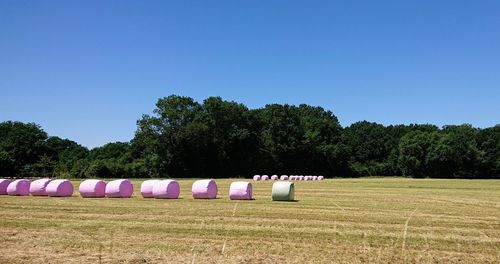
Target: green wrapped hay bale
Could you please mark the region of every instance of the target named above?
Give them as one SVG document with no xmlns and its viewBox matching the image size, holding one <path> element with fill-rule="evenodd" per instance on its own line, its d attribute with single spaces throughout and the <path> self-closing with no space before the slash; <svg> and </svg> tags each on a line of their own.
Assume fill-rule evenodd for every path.
<svg viewBox="0 0 500 264">
<path fill-rule="evenodd" d="M 295 187 L 293 182 L 281 181 L 274 183 L 272 189 L 272 197 L 273 201 L 294 201 L 294 191 Z"/>
</svg>

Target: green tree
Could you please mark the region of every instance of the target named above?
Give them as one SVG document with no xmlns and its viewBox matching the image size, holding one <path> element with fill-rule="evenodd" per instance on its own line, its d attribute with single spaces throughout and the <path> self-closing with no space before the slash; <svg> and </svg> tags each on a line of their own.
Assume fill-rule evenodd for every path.
<svg viewBox="0 0 500 264">
<path fill-rule="evenodd" d="M 365 121 L 355 123 L 344 129 L 342 136 L 342 141 L 350 155 L 350 159 L 349 162 L 351 171 L 355 175 L 384 175 L 384 170 L 390 165 L 388 159 L 393 148 L 390 143 L 391 139 L 390 134 L 386 132 L 388 131 L 383 125 Z"/>
<path fill-rule="evenodd" d="M 209 161 L 207 165 L 207 174 L 213 177 L 223 177 L 248 175 L 252 168 L 250 166 L 257 152 L 257 145 L 258 141 L 256 133 L 251 128 L 253 117 L 244 105 L 233 102 L 224 101 L 219 97 L 209 97 L 202 103 L 203 123 L 206 124 L 209 139 L 207 148 L 208 154 L 206 158 Z"/>
<path fill-rule="evenodd" d="M 399 166 L 404 176 L 424 177 L 431 175 L 429 163 L 429 156 L 433 148 L 435 148 L 438 142 L 440 136 L 438 132 L 425 132 L 417 130 L 408 133 L 402 137 L 399 143 Z"/>
<path fill-rule="evenodd" d="M 172 95 L 158 100 L 153 115 L 145 115 L 138 121 L 136 134 L 130 142 L 115 142 L 89 150 L 73 141 L 56 137 L 49 137 L 37 124 L 8 121 L 0 123 L 0 175 L 16 177 L 24 176 L 91 177 L 224 177 L 247 176 L 254 174 L 322 174 L 328 176 L 402 175 L 414 177 L 500 178 L 500 125 L 490 128 L 480 129 L 467 125 L 438 127 L 428 124 L 394 125 L 387 126 L 365 121 L 355 123 L 345 128 L 341 127 L 336 116 L 323 108 L 306 105 L 269 104 L 262 108 L 251 110 L 242 104 L 213 97 L 206 98 L 201 104 L 188 97 Z"/>
<path fill-rule="evenodd" d="M 326 111 L 322 108 L 302 104 L 297 108 L 300 121 L 300 125 L 304 134 L 301 144 L 303 150 L 301 163 L 306 165 L 309 169 L 303 173 L 324 174 L 329 174 L 338 175 L 342 173 L 346 166 L 347 161 L 343 146 L 339 144 L 341 136 L 342 128 L 339 123 L 337 117 L 330 111 Z"/>
<path fill-rule="evenodd" d="M 55 175 L 55 170 L 57 163 L 57 161 L 53 160 L 50 156 L 44 155 L 42 155 L 36 163 L 31 164 L 27 164 L 23 167 L 21 171 L 21 175 L 25 176 L 36 177 L 51 177 Z"/>
<path fill-rule="evenodd" d="M 47 138 L 47 134 L 37 125 L 33 123 L 27 123 L 7 121 L 0 123 L 0 175 L 7 176 L 20 176 L 24 172 L 23 167 L 36 163 L 45 152 L 45 141 Z"/>
<path fill-rule="evenodd" d="M 130 143 L 118 142 L 105 144 L 104 146 L 95 148 L 91 150 L 88 156 L 88 160 L 90 161 L 89 167 L 85 173 L 89 176 L 98 177 L 127 178 L 128 177 L 144 177 L 144 175 L 135 175 L 131 167 L 134 161 L 132 154 Z"/>
<path fill-rule="evenodd" d="M 207 158 L 209 137 L 209 128 L 206 122 L 206 114 L 204 114 L 200 105 L 191 98 L 171 95 L 171 96 L 159 99 L 154 110 L 155 116 L 144 115 L 142 119 L 138 121 L 138 128 L 133 143 L 135 150 L 142 156 L 159 158 L 155 161 L 156 171 L 156 175 L 165 176 L 169 175 L 177 177 L 199 177 L 206 176 L 208 162 Z"/>
<path fill-rule="evenodd" d="M 478 130 L 467 124 L 457 126 L 446 126 L 444 127 L 439 141 L 431 151 L 429 155 L 429 161 L 433 177 L 460 178 L 474 178 L 478 176 L 478 167 L 480 155 L 476 140 Z"/>
<path fill-rule="evenodd" d="M 57 164 L 54 173 L 56 175 L 65 175 L 74 177 L 78 177 L 79 173 L 75 175 L 71 173 L 77 162 L 88 157 L 89 151 L 87 148 L 80 145 L 75 142 L 68 139 L 62 139 L 58 137 L 49 137 L 46 141 L 46 151 L 47 155 L 57 162 Z"/>
<path fill-rule="evenodd" d="M 479 168 L 479 176 L 483 178 L 493 178 L 500 179 L 500 125 L 496 125 L 496 126 L 479 131 L 478 136 L 478 145 L 480 153 Z"/>
<path fill-rule="evenodd" d="M 256 117 L 257 122 L 256 127 L 259 138 L 259 150 L 256 163 L 254 167 L 255 173 L 285 173 L 289 172 L 302 173 L 306 173 L 309 169 L 306 164 L 301 163 L 302 157 L 304 150 L 303 146 L 304 134 L 303 128 L 300 124 L 300 116 L 296 107 L 288 105 L 282 105 L 275 104 L 271 105 L 267 105 L 262 109 L 254 110 L 253 113 Z"/>
</svg>

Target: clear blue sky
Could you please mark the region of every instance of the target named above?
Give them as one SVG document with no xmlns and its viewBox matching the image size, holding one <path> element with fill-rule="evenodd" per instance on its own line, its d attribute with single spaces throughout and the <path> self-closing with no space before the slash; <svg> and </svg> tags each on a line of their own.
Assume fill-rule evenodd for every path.
<svg viewBox="0 0 500 264">
<path fill-rule="evenodd" d="M 437 125 L 469 123 L 480 128 L 500 124 L 500 1 L 438 1 L 289 1 L 254 0 L 172 1 L 89 1 L 45 1 L 0 0 L 0 121 L 13 120 L 38 123 L 50 134 L 74 140 L 91 148 L 113 141 L 128 141 L 134 136 L 137 120 L 144 114 L 151 113 L 158 98 L 172 94 L 189 96 L 200 101 L 209 96 L 216 96 L 243 103 L 251 108 L 261 107 L 268 103 L 282 103 L 319 105 L 334 112 L 344 126 L 360 120 L 368 120 L 385 124 L 432 123 Z"/>
</svg>

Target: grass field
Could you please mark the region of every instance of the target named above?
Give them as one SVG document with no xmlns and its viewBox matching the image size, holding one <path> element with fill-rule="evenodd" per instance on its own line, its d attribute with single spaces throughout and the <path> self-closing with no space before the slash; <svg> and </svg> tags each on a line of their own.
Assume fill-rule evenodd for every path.
<svg viewBox="0 0 500 264">
<path fill-rule="evenodd" d="M 296 202 L 272 202 L 270 193 L 272 182 L 253 182 L 255 201 L 230 201 L 227 197 L 230 180 L 218 180 L 220 198 L 216 200 L 193 200 L 190 195 L 191 180 L 181 180 L 181 200 L 159 200 L 142 198 L 139 192 L 140 180 L 134 181 L 135 191 L 134 197 L 129 199 L 84 199 L 79 197 L 77 190 L 71 198 L 27 197 L 0 196 L 0 263 L 390 263 L 500 263 L 500 180 L 451 180 L 384 178 L 364 178 L 360 179 L 341 179 L 296 183 Z M 76 191 L 79 182 L 73 181 Z"/>
</svg>

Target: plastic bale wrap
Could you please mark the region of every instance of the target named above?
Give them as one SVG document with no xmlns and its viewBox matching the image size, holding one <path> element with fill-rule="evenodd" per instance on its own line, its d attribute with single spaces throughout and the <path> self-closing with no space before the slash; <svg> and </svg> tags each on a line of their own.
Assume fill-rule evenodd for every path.
<svg viewBox="0 0 500 264">
<path fill-rule="evenodd" d="M 73 195 L 74 188 L 72 182 L 66 179 L 60 179 L 58 180 L 54 180 L 50 181 L 46 188 L 47 195 L 53 197 L 69 197 Z"/>
<path fill-rule="evenodd" d="M 324 176 L 320 175 L 321 176 L 318 176 L 317 180 L 324 180 Z"/>
<path fill-rule="evenodd" d="M 9 179 L 0 179 L 0 195 L 5 195 L 9 194 L 7 193 L 7 189 L 10 183 L 11 183 Z"/>
<path fill-rule="evenodd" d="M 153 198 L 153 189 L 155 185 L 156 184 L 162 180 L 146 180 L 142 182 L 140 191 L 143 198 Z"/>
<path fill-rule="evenodd" d="M 272 187 L 272 200 L 275 201 L 294 201 L 295 197 L 294 196 L 294 192 L 295 188 L 293 182 L 283 181 L 278 181 L 280 182 L 275 182 Z"/>
<path fill-rule="evenodd" d="M 105 197 L 106 183 L 102 180 L 94 179 L 90 179 L 88 180 L 84 180 L 79 186 L 79 191 L 80 195 L 84 198 L 100 198 Z"/>
<path fill-rule="evenodd" d="M 292 176 L 294 175 L 290 176 L 289 175 L 289 180 L 296 180 L 296 176 Z"/>
<path fill-rule="evenodd" d="M 215 180 L 209 179 L 205 179 L 207 180 L 198 180 L 193 183 L 192 188 L 192 194 L 193 198 L 198 199 L 215 199 L 217 196 L 218 189 Z"/>
<path fill-rule="evenodd" d="M 301 181 L 305 179 L 303 178 L 306 176 L 298 176 L 297 180 Z"/>
<path fill-rule="evenodd" d="M 19 196 L 24 196 L 29 195 L 30 183 L 30 181 L 26 179 L 20 179 L 12 181 L 9 185 L 8 184 L 7 191 L 8 195 Z"/>
<path fill-rule="evenodd" d="M 287 180 L 290 178 L 286 175 L 281 175 L 280 180 Z"/>
<path fill-rule="evenodd" d="M 125 179 L 119 179 L 121 180 L 116 180 L 109 182 L 106 186 L 105 192 L 107 197 L 110 198 L 129 198 L 132 196 L 133 192 L 133 185 L 129 180 Z"/>
<path fill-rule="evenodd" d="M 51 179 L 46 178 L 44 179 L 39 179 L 32 182 L 31 181 L 30 188 L 30 194 L 34 196 L 47 196 L 46 188 L 47 186 L 51 181 Z"/>
<path fill-rule="evenodd" d="M 269 176 L 267 175 L 262 175 L 261 178 L 262 182 L 263 181 L 269 180 Z"/>
<path fill-rule="evenodd" d="M 271 178 L 271 180 L 278 180 L 279 179 L 278 175 L 272 175 Z"/>
<path fill-rule="evenodd" d="M 261 176 L 259 175 L 254 175 L 253 178 L 254 181 L 259 181 L 261 178 Z"/>
<path fill-rule="evenodd" d="M 312 180 L 314 181 L 318 180 L 318 176 L 312 176 Z"/>
<path fill-rule="evenodd" d="M 239 181 L 237 182 L 232 182 L 230 186 L 229 193 L 229 198 L 232 200 L 252 200 L 253 196 L 252 191 L 252 184 L 249 182 Z"/>
<path fill-rule="evenodd" d="M 178 199 L 180 194 L 180 186 L 178 182 L 174 180 L 162 180 L 156 182 L 153 187 L 152 193 L 154 198 L 161 199 Z"/>
</svg>

